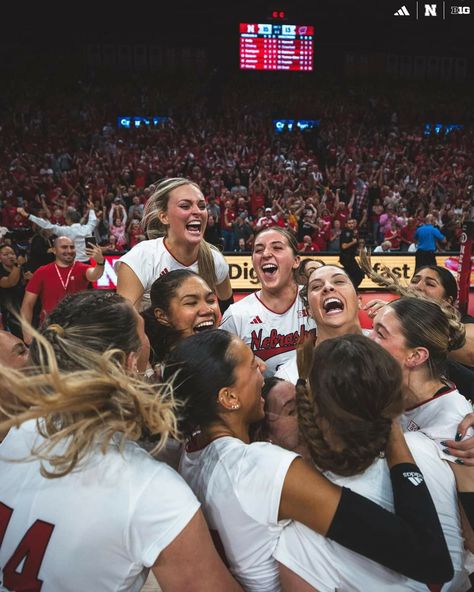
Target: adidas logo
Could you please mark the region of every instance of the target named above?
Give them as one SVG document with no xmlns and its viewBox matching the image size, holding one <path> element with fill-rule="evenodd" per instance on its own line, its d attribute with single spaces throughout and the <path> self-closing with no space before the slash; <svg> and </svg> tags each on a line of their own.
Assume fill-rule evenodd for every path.
<svg viewBox="0 0 474 592">
<path fill-rule="evenodd" d="M 257 314 L 250 322 L 250 324 L 262 324 L 263 322 Z"/>
<path fill-rule="evenodd" d="M 412 420 L 411 419 L 407 427 L 407 431 L 417 431 L 421 428 Z"/>
<path fill-rule="evenodd" d="M 403 5 L 399 10 L 394 13 L 394 16 L 410 16 L 410 14 L 405 5 Z"/>
<path fill-rule="evenodd" d="M 413 485 L 417 486 L 423 482 L 424 480 L 423 476 L 420 473 L 416 472 L 405 472 L 404 474 L 403 472 L 403 477 L 407 478 Z"/>
</svg>

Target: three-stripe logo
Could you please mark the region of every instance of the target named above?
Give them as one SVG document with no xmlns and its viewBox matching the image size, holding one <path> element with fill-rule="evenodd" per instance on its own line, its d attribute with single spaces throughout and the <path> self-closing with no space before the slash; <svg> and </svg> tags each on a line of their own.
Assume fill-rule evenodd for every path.
<svg viewBox="0 0 474 592">
<path fill-rule="evenodd" d="M 394 13 L 394 16 L 410 16 L 410 14 L 408 10 L 404 4 L 399 10 Z"/>
</svg>

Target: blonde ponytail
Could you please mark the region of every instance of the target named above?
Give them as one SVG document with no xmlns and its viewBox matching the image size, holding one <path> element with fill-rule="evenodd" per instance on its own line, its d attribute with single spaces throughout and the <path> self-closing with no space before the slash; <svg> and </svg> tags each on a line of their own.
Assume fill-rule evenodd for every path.
<svg viewBox="0 0 474 592">
<path fill-rule="evenodd" d="M 179 437 L 175 414 L 176 406 L 171 385 L 149 385 L 125 372 L 126 355 L 120 350 L 110 350 L 102 354 L 83 348 L 83 364 L 87 369 L 65 372 L 59 371 L 52 344 L 34 330 L 30 329 L 36 341 L 40 365 L 23 372 L 0 366 L 0 431 L 5 432 L 29 420 L 36 420 L 38 428 L 45 440 L 31 451 L 31 455 L 42 460 L 41 472 L 44 477 L 55 478 L 67 475 L 82 463 L 98 447 L 104 455 L 113 442 L 122 450 L 127 440 L 136 441 L 148 434 L 158 440 L 152 452 L 156 452 L 164 446 L 169 436 Z"/>
</svg>

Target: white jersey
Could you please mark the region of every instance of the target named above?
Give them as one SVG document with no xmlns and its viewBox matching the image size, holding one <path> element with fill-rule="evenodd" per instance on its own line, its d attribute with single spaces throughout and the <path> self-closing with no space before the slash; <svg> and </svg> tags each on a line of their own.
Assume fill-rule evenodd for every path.
<svg viewBox="0 0 474 592">
<path fill-rule="evenodd" d="M 407 432 L 421 431 L 437 443 L 440 457 L 453 463 L 455 458 L 443 452 L 444 447 L 439 442 L 454 438 L 459 424 L 466 415 L 472 412 L 472 406 L 459 392 L 454 386 L 440 390 L 433 398 L 405 411 L 401 419 L 403 430 Z M 474 431 L 470 427 L 465 437 L 473 437 Z"/>
<path fill-rule="evenodd" d="M 203 449 L 193 452 L 184 452 L 179 470 L 200 501 L 210 529 L 217 532 L 223 545 L 231 571 L 247 592 L 276 592 L 280 590 L 278 568 L 272 554 L 280 534 L 287 521 L 278 521 L 281 494 L 285 477 L 290 465 L 298 455 L 269 443 L 259 442 L 248 445 L 235 438 L 225 437 L 215 440 Z"/>
<path fill-rule="evenodd" d="M 274 557 L 320 592 L 333 592 L 340 589 L 346 592 L 385 592 L 428 591 L 427 586 L 393 571 L 318 534 L 299 523 L 293 521 L 281 534 Z M 455 574 L 453 580 L 442 587 L 442 592 L 463 592 L 470 589 L 468 574 L 464 568 L 465 554 L 459 515 L 455 479 L 449 465 L 440 459 L 435 444 L 421 433 L 407 434 L 406 439 L 417 464 L 422 471 L 436 507 L 453 563 Z M 342 486 L 346 486 L 390 511 L 394 512 L 393 495 L 388 467 L 385 459 L 377 459 L 363 474 L 345 478 L 331 473 L 325 475 L 332 481 Z"/>
<path fill-rule="evenodd" d="M 239 336 L 267 366 L 266 375 L 274 375 L 278 368 L 293 356 L 300 339 L 310 332 L 315 336 L 316 332 L 316 323 L 309 315 L 307 310 L 298 294 L 290 307 L 284 313 L 277 313 L 269 309 L 261 300 L 260 291 L 249 295 L 229 307 L 224 313 L 220 327 Z"/>
<path fill-rule="evenodd" d="M 296 350 L 287 362 L 279 367 L 275 375 L 277 377 L 287 381 L 295 385 L 299 377 L 297 363 Z M 367 336 L 371 332 L 368 330 L 363 328 L 362 334 Z"/>
<path fill-rule="evenodd" d="M 9 432 L 0 447 L 0 535 L 4 534 L 0 549 L 0 590 L 40 590 L 44 592 L 67 592 L 90 591 L 111 592 L 140 591 L 145 581 L 148 571 L 163 550 L 171 543 L 190 521 L 199 508 L 199 502 L 181 477 L 166 465 L 155 460 L 135 443 L 127 443 L 122 453 L 114 443 L 105 455 L 97 450 L 81 468 L 60 478 L 48 479 L 41 476 L 39 460 L 23 463 L 11 462 L 7 460 L 28 458 L 33 447 L 45 440 L 37 433 L 35 422 L 31 421 Z M 58 444 L 59 453 L 63 444 Z"/>
<path fill-rule="evenodd" d="M 140 281 L 144 289 L 144 295 L 142 301 L 142 309 L 150 305 L 150 290 L 153 283 L 160 276 L 168 273 L 173 270 L 182 269 L 189 269 L 199 274 L 198 264 L 197 259 L 192 265 L 186 266 L 178 261 L 167 248 L 163 237 L 151 240 L 147 240 L 140 242 L 124 255 L 116 261 L 115 266 L 116 272 L 122 263 L 126 263 L 136 275 Z M 213 247 L 211 250 L 213 257 L 217 282 L 218 285 L 225 280 L 229 272 L 229 267 L 223 255 Z"/>
</svg>

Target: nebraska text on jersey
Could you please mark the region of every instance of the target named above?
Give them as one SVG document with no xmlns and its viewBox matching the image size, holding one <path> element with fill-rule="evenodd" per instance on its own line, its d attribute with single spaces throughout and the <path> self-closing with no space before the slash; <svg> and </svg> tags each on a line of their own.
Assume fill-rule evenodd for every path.
<svg viewBox="0 0 474 592">
<path fill-rule="evenodd" d="M 261 359 L 265 361 L 274 356 L 284 352 L 288 352 L 294 350 L 300 341 L 300 339 L 304 339 L 308 335 L 312 335 L 314 339 L 316 334 L 315 329 L 307 330 L 303 323 L 298 331 L 291 332 L 287 334 L 280 334 L 276 329 L 272 329 L 269 336 L 263 337 L 263 327 L 257 331 L 253 330 L 251 334 L 251 341 L 250 345 L 253 352 Z"/>
<path fill-rule="evenodd" d="M 314 336 L 316 325 L 314 320 L 308 316 L 303 302 L 298 294 L 287 310 L 280 312 L 276 312 L 267 307 L 260 298 L 260 292 L 249 295 L 232 305 L 225 311 L 221 324 L 221 328 L 238 335 L 267 366 L 265 373 L 268 377 L 275 373 L 279 367 L 295 355 L 294 351 L 300 339 L 309 333 Z"/>
</svg>

